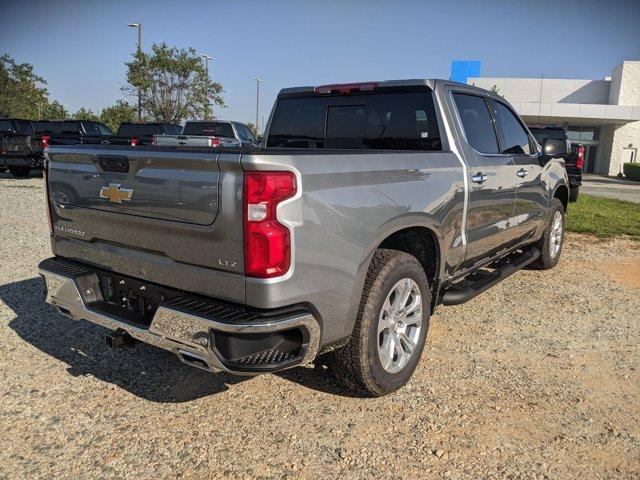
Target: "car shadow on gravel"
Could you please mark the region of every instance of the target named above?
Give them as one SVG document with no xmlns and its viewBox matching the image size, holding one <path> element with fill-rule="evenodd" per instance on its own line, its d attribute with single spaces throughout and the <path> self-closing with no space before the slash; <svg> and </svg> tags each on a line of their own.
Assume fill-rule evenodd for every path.
<svg viewBox="0 0 640 480">
<path fill-rule="evenodd" d="M 24 180 L 26 180 L 32 178 L 40 178 L 44 175 L 42 175 L 42 170 L 32 170 L 27 177 L 16 177 L 12 175 L 9 171 L 1 172 L 0 173 L 0 179 Z"/>
<path fill-rule="evenodd" d="M 47 354 L 67 364 L 69 374 L 76 376 L 90 375 L 124 389 L 137 396 L 153 402 L 164 403 L 177 403 L 186 402 L 225 391 L 232 385 L 250 379 L 250 377 L 238 377 L 222 373 L 213 374 L 198 370 L 180 363 L 175 355 L 160 349 L 142 343 L 127 348 L 112 350 L 105 345 L 105 335 L 108 330 L 86 321 L 76 321 L 59 314 L 49 305 L 44 302 L 44 281 L 37 277 L 0 286 L 0 298 L 17 316 L 8 324 L 22 339 Z"/>
</svg>

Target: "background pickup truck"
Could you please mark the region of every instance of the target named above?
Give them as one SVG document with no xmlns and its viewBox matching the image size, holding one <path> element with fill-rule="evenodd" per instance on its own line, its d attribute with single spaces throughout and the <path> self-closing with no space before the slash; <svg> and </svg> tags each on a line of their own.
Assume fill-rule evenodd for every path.
<svg viewBox="0 0 640 480">
<path fill-rule="evenodd" d="M 61 121 L 41 121 L 35 122 L 36 132 L 42 134 L 45 139 L 47 145 L 65 145 L 88 144 L 108 144 L 113 132 L 101 122 L 78 120 L 63 120 Z"/>
<path fill-rule="evenodd" d="M 110 144 L 116 144 L 136 146 L 154 145 L 154 136 L 159 135 L 176 135 L 182 133 L 182 127 L 177 124 L 166 122 L 148 122 L 144 123 L 134 122 L 124 122 L 119 125 L 118 130 L 114 136 L 109 139 Z"/>
<path fill-rule="evenodd" d="M 46 301 L 71 318 L 88 320 L 113 330 L 106 340 L 114 348 L 140 340 L 176 353 L 183 362 L 206 370 L 248 375 L 284 369 L 317 360 L 350 386 L 371 395 L 383 395 L 403 386 L 416 368 L 424 346 L 430 317 L 437 305 L 462 304 L 527 265 L 547 270 L 555 265 L 561 253 L 569 191 L 566 171 L 553 142 L 544 142 L 543 151 L 506 100 L 479 88 L 441 80 L 411 80 L 294 88 L 281 90 L 267 126 L 264 147 L 234 149 L 95 146 L 50 147 L 47 177 L 53 256 L 38 266 L 47 283 Z"/>
<path fill-rule="evenodd" d="M 181 146 L 204 147 L 229 147 L 250 146 L 258 143 L 247 126 L 239 122 L 217 120 L 215 121 L 187 121 L 181 135 L 166 135 L 156 136 L 155 140 L 155 144 L 159 146 Z"/>
<path fill-rule="evenodd" d="M 569 201 L 573 202 L 577 201 L 582 179 L 582 173 L 584 162 L 585 147 L 581 145 L 572 148 L 566 132 L 563 127 L 542 126 L 544 127 L 534 126 L 529 127 L 531 132 L 540 145 L 544 144 L 547 140 L 551 140 L 548 145 L 555 141 L 560 153 L 564 148 L 565 153 L 561 155 L 565 162 L 565 167 L 568 175 L 570 192 L 569 197 Z"/>
<path fill-rule="evenodd" d="M 0 172 L 5 171 L 7 168 L 14 177 L 27 177 L 32 169 L 38 169 L 42 168 L 43 162 L 43 153 L 44 143 L 41 135 L 37 134 L 31 121 L 19 119 L 0 119 Z"/>
</svg>

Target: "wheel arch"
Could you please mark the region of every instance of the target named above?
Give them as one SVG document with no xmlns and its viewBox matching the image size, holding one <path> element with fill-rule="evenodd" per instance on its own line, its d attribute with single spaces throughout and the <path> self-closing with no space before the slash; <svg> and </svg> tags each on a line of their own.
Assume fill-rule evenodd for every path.
<svg viewBox="0 0 640 480">
<path fill-rule="evenodd" d="M 556 198 L 560 200 L 563 205 L 565 212 L 567 211 L 569 200 L 569 188 L 563 183 L 558 185 L 557 185 L 555 189 L 551 198 Z"/>
<path fill-rule="evenodd" d="M 375 251 L 380 248 L 388 248 L 403 251 L 416 257 L 427 275 L 432 296 L 431 301 L 431 311 L 435 308 L 442 270 L 443 242 L 438 225 L 432 218 L 423 214 L 417 215 L 403 216 L 395 219 L 379 229 L 375 239 L 366 250 L 366 255 L 359 268 L 352 308 L 357 312 L 364 285 L 365 277 Z M 348 318 L 354 317 L 355 313 Z"/>
</svg>

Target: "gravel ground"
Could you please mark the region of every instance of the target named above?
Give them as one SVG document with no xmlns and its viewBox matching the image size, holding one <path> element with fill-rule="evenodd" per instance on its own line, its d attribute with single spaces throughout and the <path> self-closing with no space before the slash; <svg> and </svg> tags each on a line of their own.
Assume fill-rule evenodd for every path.
<svg viewBox="0 0 640 480">
<path fill-rule="evenodd" d="M 92 324 L 65 319 L 43 303 L 42 286 L 35 269 L 37 262 L 50 255 L 41 178 L 15 179 L 0 173 L 0 468 L 0 478 L 317 478 L 605 478 L 640 478 L 640 254 L 637 244 L 624 240 L 601 243 L 584 236 L 569 236 L 560 265 L 551 272 L 522 271 L 466 305 L 439 309 L 433 319 L 426 350 L 409 386 L 381 400 L 357 398 L 328 377 L 321 367 L 297 368 L 282 374 L 243 379 L 220 374 L 212 375 L 184 366 L 171 354 L 143 345 L 117 352 L 104 347 L 104 330 Z"/>
</svg>

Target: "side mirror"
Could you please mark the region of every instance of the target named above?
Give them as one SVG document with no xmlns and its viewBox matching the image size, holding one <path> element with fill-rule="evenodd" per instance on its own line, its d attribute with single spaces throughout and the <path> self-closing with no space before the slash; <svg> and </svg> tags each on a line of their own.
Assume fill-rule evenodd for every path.
<svg viewBox="0 0 640 480">
<path fill-rule="evenodd" d="M 543 149 L 543 155 L 550 157 L 563 157 L 570 153 L 570 145 L 568 140 L 560 139 L 549 139 L 544 140 Z"/>
</svg>

